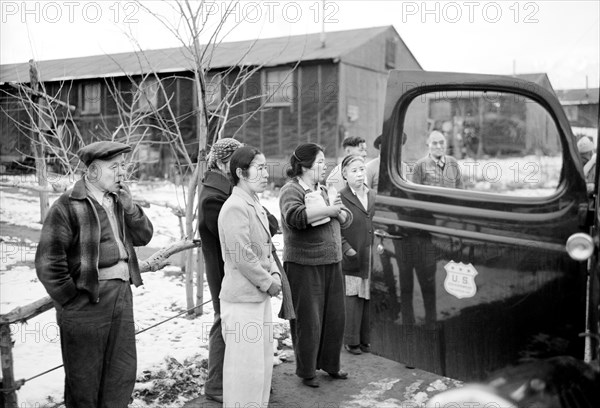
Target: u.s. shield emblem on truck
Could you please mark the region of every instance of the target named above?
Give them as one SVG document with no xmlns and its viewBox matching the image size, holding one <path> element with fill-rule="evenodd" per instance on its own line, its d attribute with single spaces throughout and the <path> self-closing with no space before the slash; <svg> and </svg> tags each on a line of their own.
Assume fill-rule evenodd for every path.
<svg viewBox="0 0 600 408">
<path fill-rule="evenodd" d="M 478 273 L 472 264 L 457 263 L 453 261 L 449 261 L 444 267 L 447 273 L 447 275 L 444 281 L 444 289 L 450 294 L 460 299 L 473 297 L 476 293 L 477 289 L 475 281 L 475 277 Z"/>
</svg>

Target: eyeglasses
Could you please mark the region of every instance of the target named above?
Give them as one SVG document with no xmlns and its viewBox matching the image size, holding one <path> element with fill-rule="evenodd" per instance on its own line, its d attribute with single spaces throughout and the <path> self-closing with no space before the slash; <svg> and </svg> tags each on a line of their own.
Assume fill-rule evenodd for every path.
<svg viewBox="0 0 600 408">
<path fill-rule="evenodd" d="M 252 164 L 251 167 L 254 167 L 258 170 L 256 171 L 261 171 L 268 170 L 268 166 L 267 164 L 255 165 L 257 164 Z"/>
</svg>

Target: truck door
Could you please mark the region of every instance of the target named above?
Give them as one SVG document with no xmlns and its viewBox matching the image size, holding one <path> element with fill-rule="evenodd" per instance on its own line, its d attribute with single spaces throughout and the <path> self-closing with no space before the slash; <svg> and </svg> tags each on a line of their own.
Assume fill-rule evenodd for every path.
<svg viewBox="0 0 600 408">
<path fill-rule="evenodd" d="M 577 233 L 589 233 L 594 217 L 590 217 L 581 160 L 565 114 L 552 92 L 530 82 L 508 77 L 427 72 L 391 71 L 388 81 L 381 153 L 380 179 L 374 220 L 376 231 L 372 269 L 372 347 L 375 353 L 429 371 L 463 380 L 480 380 L 493 370 L 528 359 L 564 355 L 583 358 L 584 340 L 579 334 L 585 332 L 587 262 L 573 261 L 565 249 L 567 239 Z"/>
</svg>

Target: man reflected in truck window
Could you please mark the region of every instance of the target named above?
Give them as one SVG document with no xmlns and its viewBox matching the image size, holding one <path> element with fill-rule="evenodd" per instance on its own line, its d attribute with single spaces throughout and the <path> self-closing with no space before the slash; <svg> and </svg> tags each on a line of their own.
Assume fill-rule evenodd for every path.
<svg viewBox="0 0 600 408">
<path fill-rule="evenodd" d="M 595 168 L 596 160 L 596 154 L 593 143 L 588 136 L 582 136 L 577 143 L 577 147 L 580 155 L 582 159 L 584 166 L 584 173 L 586 177 L 586 181 L 593 182 L 594 172 L 590 171 Z"/>
<path fill-rule="evenodd" d="M 588 193 L 592 193 L 594 189 L 594 181 L 596 170 L 596 155 L 593 142 L 586 136 L 582 136 L 577 143 L 577 147 L 582 160 L 584 166 L 583 170 L 586 181 Z"/>
<path fill-rule="evenodd" d="M 446 154 L 447 142 L 443 134 L 438 131 L 433 131 L 429 136 L 426 143 L 429 149 L 428 155 L 420 159 L 416 162 L 412 182 L 419 184 L 462 189 L 463 185 L 459 164 L 455 158 Z"/>
</svg>

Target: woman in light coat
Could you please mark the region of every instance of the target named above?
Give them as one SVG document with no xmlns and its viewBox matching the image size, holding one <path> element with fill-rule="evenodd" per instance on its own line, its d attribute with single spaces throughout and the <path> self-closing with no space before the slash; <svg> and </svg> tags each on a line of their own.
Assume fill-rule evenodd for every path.
<svg viewBox="0 0 600 408">
<path fill-rule="evenodd" d="M 234 185 L 231 196 L 225 201 L 218 218 L 218 223 L 225 273 L 220 293 L 222 334 L 226 344 L 223 371 L 223 407 L 267 406 L 270 394 L 273 359 L 273 324 L 270 298 L 281 291 L 281 277 L 271 252 L 271 240 L 266 212 L 260 203 L 257 194 L 264 191 L 267 186 L 268 175 L 265 157 L 257 148 L 245 146 L 238 149 L 232 156 L 230 162 L 231 177 Z"/>
</svg>

